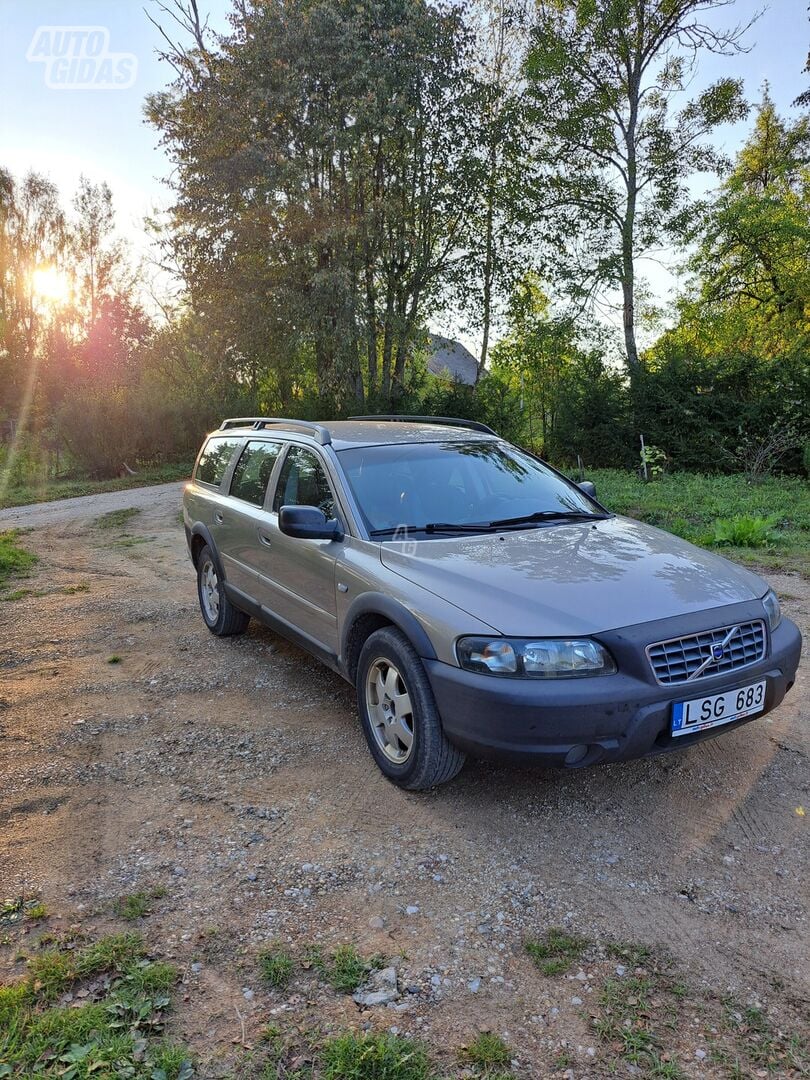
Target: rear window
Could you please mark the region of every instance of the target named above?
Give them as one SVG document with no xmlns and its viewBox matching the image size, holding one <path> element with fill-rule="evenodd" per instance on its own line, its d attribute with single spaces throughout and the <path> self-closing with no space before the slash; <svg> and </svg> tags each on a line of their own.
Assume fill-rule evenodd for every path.
<svg viewBox="0 0 810 1080">
<path fill-rule="evenodd" d="M 234 470 L 230 493 L 233 496 L 259 507 L 263 505 L 266 490 L 273 468 L 281 449 L 281 444 L 262 441 L 252 441 L 247 443 Z"/>
<path fill-rule="evenodd" d="M 220 485 L 234 452 L 239 443 L 238 439 L 223 437 L 212 437 L 207 443 L 199 459 L 195 473 L 195 480 L 208 484 L 216 486 Z"/>
</svg>

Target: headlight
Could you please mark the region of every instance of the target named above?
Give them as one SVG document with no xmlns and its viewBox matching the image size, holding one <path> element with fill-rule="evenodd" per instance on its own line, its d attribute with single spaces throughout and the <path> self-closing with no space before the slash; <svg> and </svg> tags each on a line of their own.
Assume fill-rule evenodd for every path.
<svg viewBox="0 0 810 1080">
<path fill-rule="evenodd" d="M 458 640 L 456 650 L 460 666 L 468 670 L 510 677 L 547 678 L 562 678 L 608 674 L 616 672 L 616 666 L 610 654 L 598 643 L 589 639 L 517 639 L 474 637 L 466 637 Z"/>
<path fill-rule="evenodd" d="M 779 602 L 773 590 L 770 588 L 763 598 L 763 604 L 765 608 L 768 620 L 769 629 L 771 633 L 779 626 L 782 617 Z"/>
</svg>

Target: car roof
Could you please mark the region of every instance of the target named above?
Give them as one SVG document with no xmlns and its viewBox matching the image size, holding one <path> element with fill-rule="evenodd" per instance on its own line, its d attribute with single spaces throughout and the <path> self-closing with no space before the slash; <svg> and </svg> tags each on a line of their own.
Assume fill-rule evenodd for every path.
<svg viewBox="0 0 810 1080">
<path fill-rule="evenodd" d="M 232 425 L 211 434 L 224 434 L 257 437 L 272 437 L 276 434 L 292 434 L 311 438 L 316 442 L 330 442 L 336 451 L 357 447 L 375 445 L 442 442 L 492 441 L 498 437 L 494 435 L 458 425 L 411 421 L 400 422 L 348 419 L 314 423 L 280 420 L 259 428 L 247 423 L 243 426 Z M 318 429 L 329 434 L 329 439 L 318 438 Z"/>
</svg>

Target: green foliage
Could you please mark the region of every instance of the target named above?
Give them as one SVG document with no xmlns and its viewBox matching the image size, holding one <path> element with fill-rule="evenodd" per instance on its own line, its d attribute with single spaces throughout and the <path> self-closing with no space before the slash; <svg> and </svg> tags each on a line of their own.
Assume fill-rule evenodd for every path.
<svg viewBox="0 0 810 1080">
<path fill-rule="evenodd" d="M 292 957 L 281 946 L 275 946 L 261 952 L 258 956 L 262 981 L 273 988 L 282 989 L 288 985 L 292 976 L 294 965 Z"/>
<path fill-rule="evenodd" d="M 496 1071 L 498 1076 L 503 1076 L 502 1070 L 511 1063 L 512 1055 L 511 1049 L 498 1034 L 490 1032 L 480 1032 L 472 1042 L 462 1050 L 460 1057 L 471 1065 L 484 1077 L 494 1077 Z"/>
<path fill-rule="evenodd" d="M 623 288 L 626 357 L 632 370 L 639 366 L 635 337 L 635 262 L 639 252 L 659 245 L 664 237 L 682 236 L 689 218 L 688 178 L 691 172 L 714 170 L 722 162 L 706 138 L 718 124 L 740 119 L 746 112 L 741 83 L 727 78 L 706 88 L 672 115 L 669 102 L 682 97 L 690 81 L 698 51 L 732 52 L 742 32 L 714 30 L 702 20 L 701 9 L 722 4 L 704 0 L 681 0 L 675 5 L 652 0 L 631 4 L 605 0 L 564 0 L 539 7 L 526 68 L 538 139 L 544 150 L 549 178 L 538 187 L 538 214 L 553 203 L 556 231 L 566 238 L 555 261 L 555 276 L 585 301 L 594 289 Z M 695 49 L 690 59 L 687 42 Z"/>
<path fill-rule="evenodd" d="M 25 574 L 37 563 L 37 557 L 32 553 L 27 551 L 19 542 L 20 530 L 13 529 L 0 532 L 0 588 L 13 576 L 20 576 Z"/>
<path fill-rule="evenodd" d="M 337 947 L 328 958 L 324 958 L 320 952 L 313 953 L 312 959 L 316 968 L 331 986 L 339 992 L 348 994 L 352 993 L 365 982 L 371 972 L 384 966 L 384 958 L 377 955 L 367 958 L 362 957 L 354 945 L 345 944 Z"/>
<path fill-rule="evenodd" d="M 667 458 L 665 453 L 658 447 L 646 444 L 639 454 L 641 460 L 642 474 L 646 471 L 646 479 L 656 479 L 663 475 L 667 464 Z"/>
<path fill-rule="evenodd" d="M 76 980 L 105 972 L 120 970 L 123 964 L 142 958 L 143 952 L 142 938 L 135 934 L 123 934 L 105 937 L 79 950 L 69 951 L 59 948 L 49 949 L 36 954 L 29 960 L 29 971 L 35 989 L 47 1000 L 54 1000 Z"/>
<path fill-rule="evenodd" d="M 100 516 L 94 520 L 93 524 L 96 528 L 105 529 L 121 528 L 141 513 L 140 508 L 130 507 L 111 511 Z"/>
<path fill-rule="evenodd" d="M 324 1080 L 430 1080 L 434 1075 L 426 1053 L 422 1047 L 408 1039 L 394 1035 L 365 1033 L 360 1035 L 350 1033 L 331 1038 L 324 1044 L 322 1056 Z"/>
<path fill-rule="evenodd" d="M 740 515 L 731 518 L 719 519 L 715 522 L 713 542 L 717 546 L 726 545 L 741 547 L 764 547 L 774 539 L 773 531 L 779 521 L 778 517 L 773 516 L 769 517 Z"/>
<path fill-rule="evenodd" d="M 37 1076 L 65 1080 L 92 1080 L 95 1076 L 126 1077 L 132 1080 L 189 1080 L 193 1074 L 190 1056 L 185 1048 L 153 1040 L 163 1027 L 163 1017 L 170 1004 L 168 993 L 179 977 L 174 965 L 149 961 L 143 955 L 143 944 L 134 934 L 106 937 L 74 950 L 62 946 L 39 952 L 30 961 L 28 979 L 0 989 L 0 1060 L 9 1067 L 1 1075 L 17 1077 Z M 51 1002 L 62 992 L 103 973 L 107 978 L 90 987 L 86 1003 L 55 1008 Z"/>
<path fill-rule="evenodd" d="M 542 938 L 528 938 L 525 943 L 526 951 L 544 975 L 551 976 L 560 974 L 568 969 L 574 960 L 579 958 L 588 944 L 587 940 L 578 936 L 569 934 L 559 928 L 550 928 Z"/>
<path fill-rule="evenodd" d="M 116 902 L 114 908 L 116 915 L 126 920 L 133 921 L 148 915 L 151 911 L 149 894 L 142 892 L 121 896 Z M 113 657 L 109 657 L 108 663 L 112 662 Z"/>
</svg>

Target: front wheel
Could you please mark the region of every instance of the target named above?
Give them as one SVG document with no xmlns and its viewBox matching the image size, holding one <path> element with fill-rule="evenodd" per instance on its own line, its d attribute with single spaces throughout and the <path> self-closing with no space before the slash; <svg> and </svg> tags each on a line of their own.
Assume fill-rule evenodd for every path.
<svg viewBox="0 0 810 1080">
<path fill-rule="evenodd" d="M 206 545 L 200 552 L 197 562 L 197 577 L 198 595 L 202 616 L 209 630 L 217 636 L 229 636 L 243 633 L 249 622 L 249 616 L 233 606 L 227 597 L 214 555 L 210 547 Z"/>
<path fill-rule="evenodd" d="M 399 786 L 411 790 L 423 790 L 450 780 L 460 771 L 466 756 L 448 741 L 444 733 L 428 679 L 418 655 L 405 635 L 394 627 L 384 627 L 369 636 L 362 649 L 357 672 L 358 707 L 366 738 L 373 757 L 386 777 Z"/>
</svg>

